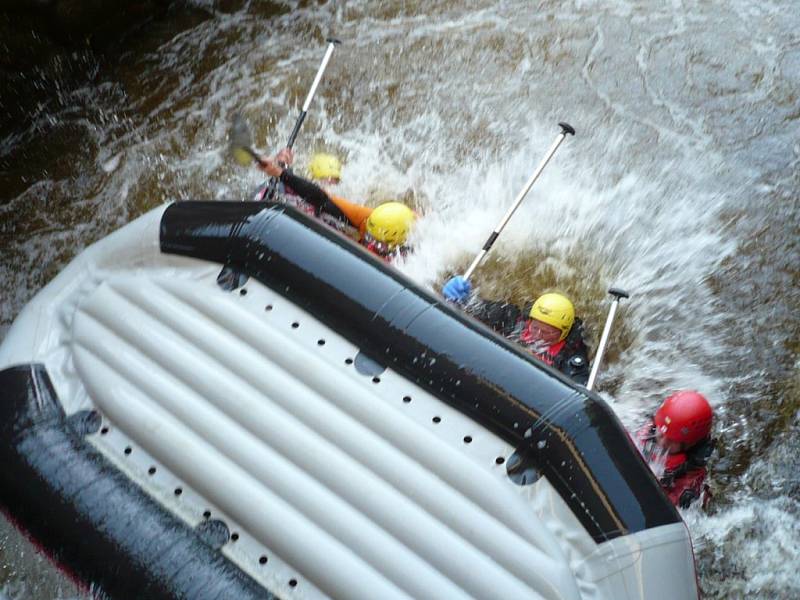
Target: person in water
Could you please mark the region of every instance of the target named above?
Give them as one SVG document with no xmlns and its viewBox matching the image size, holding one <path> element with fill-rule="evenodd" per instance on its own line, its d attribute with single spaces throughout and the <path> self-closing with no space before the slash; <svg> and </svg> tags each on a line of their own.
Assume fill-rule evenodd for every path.
<svg viewBox="0 0 800 600">
<path fill-rule="evenodd" d="M 679 391 L 665 399 L 648 424 L 639 431 L 636 441 L 643 455 L 658 475 L 663 465 L 663 473 L 658 478 L 669 499 L 676 505 L 686 509 L 697 499 L 702 498 L 701 502 L 704 507 L 711 497 L 708 487 L 704 484 L 706 475 L 706 465 L 715 445 L 711 435 L 713 411 L 706 397 L 695 391 Z"/>
<path fill-rule="evenodd" d="M 284 188 L 284 195 L 300 209 L 321 218 L 327 223 L 351 236 L 373 253 L 388 260 L 398 254 L 405 255 L 408 251 L 407 240 L 417 216 L 408 206 L 398 202 L 385 202 L 374 208 L 352 202 L 325 190 L 317 184 L 332 185 L 339 182 L 341 174 L 341 165 L 333 155 L 318 154 L 313 157 L 309 165 L 309 172 L 314 181 L 303 178 L 293 173 L 289 166 L 294 158 L 291 150 L 287 148 L 277 154 L 275 158 L 264 158 L 260 168 L 269 176 L 277 178 Z"/>
<path fill-rule="evenodd" d="M 588 348 L 583 338 L 582 320 L 576 318 L 573 304 L 567 297 L 559 293 L 546 293 L 538 298 L 527 312 L 512 304 L 501 302 L 491 302 L 478 298 L 467 307 L 473 315 L 506 337 L 516 341 L 537 358 L 560 371 L 578 383 L 585 385 L 589 376 Z M 461 276 L 454 276 L 443 286 L 443 294 L 447 300 L 464 305 L 471 294 L 471 284 Z"/>
</svg>

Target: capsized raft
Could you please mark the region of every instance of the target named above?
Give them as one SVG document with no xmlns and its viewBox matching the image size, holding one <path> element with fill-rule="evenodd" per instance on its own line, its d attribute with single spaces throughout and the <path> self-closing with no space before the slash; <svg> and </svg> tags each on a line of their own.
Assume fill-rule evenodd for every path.
<svg viewBox="0 0 800 600">
<path fill-rule="evenodd" d="M 572 383 L 323 224 L 280 204 L 237 202 L 183 202 L 157 208 L 85 250 L 25 307 L 0 347 L 0 504 L 61 563 L 100 594 L 116 598 L 395 598 L 677 599 L 698 597 L 689 532 L 611 410 L 599 397 Z"/>
</svg>

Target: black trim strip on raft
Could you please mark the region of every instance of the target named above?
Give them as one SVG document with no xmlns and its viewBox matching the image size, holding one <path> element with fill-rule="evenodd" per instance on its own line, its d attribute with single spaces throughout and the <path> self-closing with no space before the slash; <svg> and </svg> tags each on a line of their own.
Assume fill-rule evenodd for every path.
<svg viewBox="0 0 800 600">
<path fill-rule="evenodd" d="M 598 396 L 575 384 L 418 285 L 344 236 L 306 215 L 280 204 L 229 202 L 183 202 L 170 205 L 163 214 L 160 231 L 162 252 L 189 256 L 227 265 L 264 283 L 341 334 L 373 359 L 388 366 L 516 446 L 515 467 L 544 474 L 597 543 L 629 533 L 681 521 L 677 511 L 666 498 L 613 411 Z"/>
<path fill-rule="evenodd" d="M 221 554 L 205 533 L 195 531 L 148 496 L 80 435 L 80 426 L 66 418 L 44 366 L 35 364 L 7 368 L 0 373 L 0 501 L 16 521 L 59 562 L 92 588 L 97 597 L 165 599 L 183 598 L 218 600 L 231 598 L 260 599 L 275 597 Z"/>
</svg>

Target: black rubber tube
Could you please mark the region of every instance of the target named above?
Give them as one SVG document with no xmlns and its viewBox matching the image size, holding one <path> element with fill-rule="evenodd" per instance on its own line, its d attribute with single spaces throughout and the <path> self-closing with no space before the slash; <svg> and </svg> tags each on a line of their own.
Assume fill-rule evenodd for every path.
<svg viewBox="0 0 800 600">
<path fill-rule="evenodd" d="M 285 206 L 267 203 L 183 202 L 169 206 L 161 221 L 161 251 L 185 255 L 229 265 L 272 288 L 340 333 L 370 358 L 395 370 L 516 446 L 514 465 L 545 475 L 593 538 L 600 542 L 633 532 L 681 520 L 614 413 L 598 396 L 575 384 L 433 294 L 421 288 L 352 241 L 315 220 Z"/>
<path fill-rule="evenodd" d="M 9 368 L 0 372 L 0 501 L 18 524 L 28 531 L 56 560 L 89 586 L 98 597 L 164 599 L 186 598 L 206 600 L 275 598 L 206 541 L 207 535 L 196 532 L 149 497 L 80 435 L 77 428 L 66 419 L 44 366 L 34 364 Z"/>
</svg>

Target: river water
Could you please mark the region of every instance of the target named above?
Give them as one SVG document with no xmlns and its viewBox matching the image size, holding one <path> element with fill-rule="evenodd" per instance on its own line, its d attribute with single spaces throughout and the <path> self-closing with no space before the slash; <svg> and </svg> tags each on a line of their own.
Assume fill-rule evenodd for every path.
<svg viewBox="0 0 800 600">
<path fill-rule="evenodd" d="M 76 50 L 14 80 L 20 91 L 14 121 L 4 124 L 0 143 L 0 276 L 4 282 L 0 314 L 0 337 L 27 301 L 84 247 L 164 201 L 187 199 L 242 199 L 260 182 L 259 173 L 236 166 L 225 151 L 230 116 L 239 110 L 250 120 L 258 147 L 272 152 L 286 142 L 331 34 L 341 38 L 296 145 L 298 166 L 315 150 L 333 151 L 345 159 L 343 195 L 372 203 L 397 198 L 412 202 L 425 217 L 416 231 L 417 251 L 400 269 L 434 289 L 450 274 L 464 269 L 555 138 L 560 120 L 574 125 L 578 135 L 566 140 L 474 278 L 483 296 L 523 302 L 545 289 L 559 288 L 572 296 L 596 346 L 609 303 L 606 289 L 614 284 L 632 293 L 621 308 L 598 386 L 628 427 L 636 428 L 670 391 L 692 387 L 705 393 L 715 407 L 717 445 L 709 480 L 715 499 L 706 513 L 695 507 L 683 512 L 693 539 L 701 586 L 706 598 L 798 598 L 800 553 L 800 343 L 800 14 L 795 1 L 557 1 L 441 2 L 375 1 L 266 3 L 196 1 L 103 51 Z M 0 599 L 89 597 L 51 568 L 7 523 L 0 526 Z"/>
</svg>

